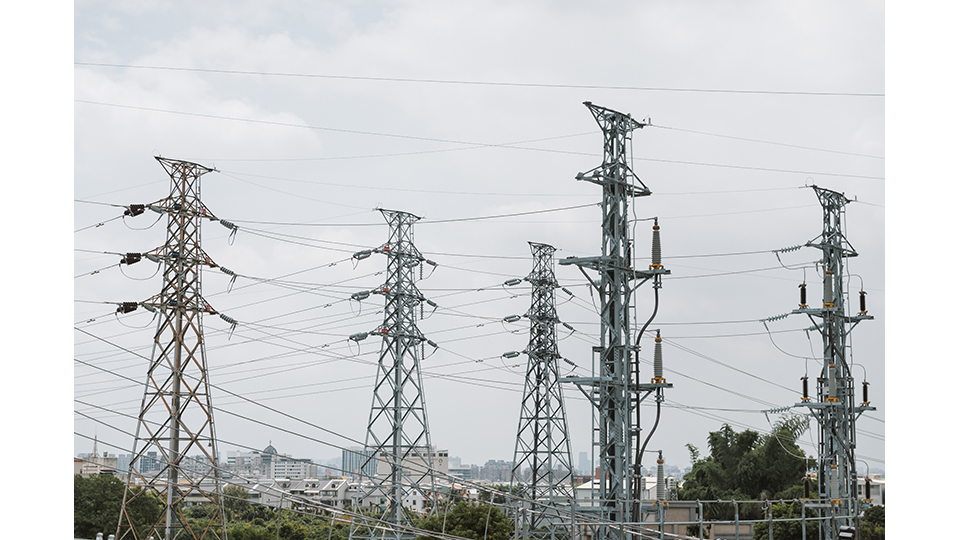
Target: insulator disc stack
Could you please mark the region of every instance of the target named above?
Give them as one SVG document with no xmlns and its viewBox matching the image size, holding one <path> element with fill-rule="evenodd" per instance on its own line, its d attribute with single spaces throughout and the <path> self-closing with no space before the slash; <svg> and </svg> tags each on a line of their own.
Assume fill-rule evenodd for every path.
<svg viewBox="0 0 960 540">
<path fill-rule="evenodd" d="M 660 234 L 660 228 L 656 219 L 653 227 L 652 244 L 651 269 L 662 268 L 662 256 Z"/>
<path fill-rule="evenodd" d="M 658 329 L 655 340 L 654 357 L 654 382 L 656 382 L 664 380 L 663 375 L 662 339 L 660 336 L 660 332 Z"/>
<path fill-rule="evenodd" d="M 824 276 L 823 301 L 824 307 L 833 307 L 834 304 L 833 299 L 833 273 L 829 270 L 824 272 Z"/>
<path fill-rule="evenodd" d="M 657 500 L 665 500 L 666 498 L 665 482 L 664 467 L 664 461 L 661 456 L 657 461 Z"/>
</svg>

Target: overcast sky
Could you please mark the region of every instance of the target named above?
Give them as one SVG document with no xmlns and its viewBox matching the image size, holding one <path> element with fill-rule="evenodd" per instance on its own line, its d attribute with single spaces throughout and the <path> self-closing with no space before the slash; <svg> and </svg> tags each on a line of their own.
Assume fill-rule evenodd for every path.
<svg viewBox="0 0 960 540">
<path fill-rule="evenodd" d="M 270 324 L 308 347 L 343 346 L 346 336 L 377 324 L 375 303 L 354 319 L 322 305 L 350 291 L 374 287 L 381 259 L 308 271 L 384 241 L 387 230 L 372 208 L 383 205 L 421 214 L 417 244 L 441 266 L 419 286 L 447 310 L 462 310 L 469 318 L 438 311 L 420 327 L 443 348 L 425 362 L 427 391 L 434 442 L 469 462 L 512 457 L 521 377 L 488 358 L 525 346 L 525 329 L 475 325 L 526 309 L 527 296 L 510 299 L 501 291 L 447 293 L 496 285 L 530 270 L 527 240 L 553 243 L 561 257 L 599 252 L 598 212 L 592 208 L 444 225 L 433 221 L 579 206 L 599 201 L 599 188 L 573 179 L 599 163 L 601 136 L 581 101 L 589 100 L 654 122 L 634 136 L 635 169 L 655 194 L 634 205 L 638 217 L 660 216 L 669 276 L 656 324 L 675 345 L 665 348 L 671 401 L 653 443 L 670 463 L 685 464 L 687 441 L 704 448 L 706 434 L 724 422 L 763 431 L 768 425 L 755 399 L 785 405 L 795 403 L 806 354 L 810 347 L 795 316 L 771 325 L 774 335 L 713 336 L 762 333 L 760 323 L 691 324 L 759 319 L 791 310 L 802 271 L 777 270 L 695 278 L 778 266 L 771 254 L 700 258 L 695 255 L 771 250 L 806 242 L 819 232 L 820 213 L 808 182 L 844 192 L 860 201 L 847 207 L 848 238 L 861 254 L 848 268 L 862 278 L 875 319 L 853 332 L 854 360 L 866 370 L 877 411 L 858 425 L 876 435 L 894 434 L 886 448 L 876 437 L 860 436 L 860 453 L 896 483 L 891 500 L 945 488 L 922 473 L 943 460 L 956 365 L 947 340 L 955 331 L 948 310 L 957 303 L 948 273 L 953 266 L 956 131 L 955 14 L 936 1 L 885 6 L 879 2 L 662 2 L 632 8 L 624 2 L 514 5 L 322 4 L 203 3 L 121 2 L 5 5 L 0 48 L 6 69 L 3 131 L 9 205 L 3 214 L 9 313 L 17 313 L 5 342 L 5 427 L 18 443 L 5 445 L 5 463 L 14 463 L 30 447 L 64 482 L 36 482 L 36 467 L 11 467 L 12 479 L 47 498 L 53 485 L 63 496 L 58 527 L 69 528 L 69 479 L 64 448 L 88 452 L 90 435 L 124 448 L 141 391 L 82 370 L 69 354 L 140 379 L 146 365 L 112 345 L 96 346 L 78 328 L 143 354 L 154 327 L 141 311 L 116 321 L 111 302 L 149 298 L 160 286 L 146 263 L 120 271 L 105 252 L 146 251 L 163 243 L 162 227 L 145 216 L 124 224 L 115 205 L 161 200 L 170 188 L 153 155 L 200 161 L 221 171 L 204 177 L 204 201 L 219 216 L 243 224 L 232 246 L 219 225 L 206 226 L 203 245 L 220 263 L 246 276 L 269 278 L 301 272 L 294 279 L 318 285 L 355 278 L 322 298 L 240 280 L 229 295 L 224 275 L 205 275 L 205 294 L 216 307 L 242 322 L 230 341 L 219 318 L 206 321 L 212 382 L 353 438 L 363 438 L 373 368 L 346 360 L 278 374 L 284 365 L 317 360 L 307 351 L 243 374 L 238 364 L 290 350 L 249 325 Z M 579 295 L 559 311 L 579 332 L 559 344 L 564 356 L 585 367 L 598 328 L 580 274 L 562 266 L 557 277 Z M 220 417 L 216 421 L 222 439 L 318 459 L 337 455 L 332 448 Z M 589 407 L 568 391 L 575 454 L 589 446 Z M 118 410 L 102 420 L 120 431 L 77 419 L 71 394 Z M 217 408 L 263 417 L 262 412 L 215 394 Z M 339 228 L 260 224 L 254 222 L 372 224 Z M 808 249 L 788 254 L 787 265 L 807 263 L 817 256 Z M 99 67 L 74 62 L 178 68 L 182 71 Z M 649 289 L 638 293 L 638 314 L 651 310 Z M 883 93 L 881 98 L 786 92 Z M 35 533 L 37 518 L 15 521 L 14 528 Z M 370 360 L 376 347 L 367 340 L 358 358 Z M 703 357 L 761 376 L 761 382 Z M 892 382 L 887 392 L 883 367 L 888 355 Z M 753 400 L 697 382 L 693 378 L 750 396 Z M 184 69 L 259 72 L 228 75 Z M 636 235 L 642 247 L 650 232 L 641 225 Z M 884 256 L 896 272 L 886 284 Z M 58 255 L 73 252 L 75 263 L 65 266 Z M 282 241 L 263 238 L 264 230 L 285 235 Z M 425 83 L 424 79 L 497 84 Z M 52 518 L 44 505 L 34 517 Z"/>
<path fill-rule="evenodd" d="M 408 211 L 424 218 L 415 228 L 416 246 L 439 266 L 417 286 L 440 306 L 420 322 L 421 331 L 440 346 L 422 365 L 432 441 L 469 464 L 513 457 L 525 358 L 503 359 L 501 353 L 526 347 L 527 326 L 498 322 L 529 307 L 529 287 L 502 288 L 504 280 L 527 275 L 532 264 L 527 241 L 553 244 L 558 258 L 600 254 L 599 187 L 574 178 L 600 164 L 603 135 L 582 102 L 591 101 L 652 122 L 633 134 L 633 169 L 654 194 L 633 203 L 640 265 L 649 254 L 650 217 L 659 217 L 667 269 L 654 328 L 663 334 L 666 377 L 674 385 L 649 449 L 663 450 L 667 464 L 688 466 L 687 442 L 706 450 L 706 434 L 724 424 L 765 432 L 778 417 L 761 411 L 798 402 L 801 376 L 819 374 L 819 336 L 805 331 L 812 321 L 797 315 L 764 326 L 760 320 L 793 310 L 805 279 L 820 294 L 812 247 L 776 256 L 771 252 L 817 238 L 823 214 L 810 184 L 842 192 L 850 198 L 844 226 L 859 256 L 849 261 L 851 301 L 864 289 L 873 320 L 858 325 L 851 338 L 856 388 L 866 376 L 876 410 L 859 420 L 859 472 L 885 469 L 885 127 L 884 7 L 882 2 L 485 2 L 417 2 L 206 2 L 76 2 L 74 35 L 74 286 L 75 358 L 109 369 L 115 376 L 75 364 L 74 397 L 116 411 L 115 415 L 75 406 L 121 431 L 75 416 L 75 431 L 130 451 L 130 437 L 143 390 L 116 375 L 142 380 L 147 362 L 127 351 L 148 356 L 155 323 L 144 310 L 116 319 L 115 302 L 145 300 L 161 285 L 152 262 L 119 269 L 115 252 L 150 251 L 164 241 L 164 226 L 152 213 L 121 221 L 122 205 L 153 202 L 169 194 L 169 180 L 153 156 L 190 160 L 218 169 L 202 179 L 203 201 L 214 214 L 240 226 L 234 240 L 220 224 L 204 225 L 203 246 L 216 262 L 241 275 L 230 293 L 228 275 L 205 271 L 204 295 L 215 308 L 240 322 L 235 332 L 216 316 L 204 319 L 210 383 L 343 435 L 340 439 L 214 390 L 214 407 L 304 435 L 268 429 L 225 413 L 215 417 L 221 452 L 269 444 L 293 456 L 326 459 L 365 436 L 379 345 L 373 338 L 355 345 L 346 336 L 375 329 L 382 319 L 382 298 L 351 302 L 349 294 L 382 284 L 383 257 L 350 263 L 351 253 L 383 244 L 389 231 L 375 207 Z M 558 296 L 558 316 L 577 331 L 560 330 L 560 353 L 588 375 L 599 329 L 595 303 L 576 268 L 562 266 L 556 276 L 575 296 Z M 590 446 L 590 407 L 575 388 L 565 393 L 575 462 Z M 636 293 L 636 320 L 645 321 L 654 307 L 649 284 Z M 813 452 L 815 426 L 803 440 L 803 450 Z M 644 340 L 641 358 L 652 360 L 652 339 Z M 89 451 L 90 441 L 77 436 L 74 452 Z M 643 428 L 653 425 L 653 410 L 644 406 Z M 522 216 L 463 220 L 556 209 Z"/>
</svg>

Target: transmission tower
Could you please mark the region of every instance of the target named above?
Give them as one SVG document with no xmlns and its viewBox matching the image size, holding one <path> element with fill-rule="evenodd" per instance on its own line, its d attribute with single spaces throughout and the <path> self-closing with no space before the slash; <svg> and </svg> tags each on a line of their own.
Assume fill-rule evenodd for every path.
<svg viewBox="0 0 960 540">
<path fill-rule="evenodd" d="M 821 235 L 805 245 L 822 250 L 822 258 L 818 263 L 823 273 L 823 296 L 822 307 L 807 306 L 805 282 L 801 287 L 800 308 L 792 312 L 808 315 L 823 338 L 823 365 L 817 383 L 817 401 L 810 401 L 805 376 L 803 401 L 798 405 L 807 407 L 819 424 L 818 473 L 819 502 L 815 506 L 826 521 L 821 521 L 821 538 L 835 540 L 846 537 L 841 534 L 858 525 L 860 509 L 857 488 L 856 457 L 856 420 L 863 412 L 877 409 L 869 405 L 865 381 L 863 402 L 857 405 L 853 379 L 847 353 L 847 336 L 860 321 L 874 319 L 866 312 L 865 293 L 861 292 L 861 310 L 855 315 L 847 315 L 844 267 L 844 260 L 858 255 L 844 235 L 845 205 L 850 202 L 843 194 L 812 185 L 823 207 L 823 229 Z"/>
<path fill-rule="evenodd" d="M 605 538 L 621 538 L 625 534 L 622 524 L 640 521 L 639 498 L 641 488 L 639 407 L 642 400 L 653 393 L 661 400 L 663 388 L 673 387 L 661 378 L 650 383 L 640 383 L 638 344 L 632 341 L 632 294 L 639 286 L 652 279 L 655 293 L 659 290 L 661 276 L 671 273 L 660 264 L 659 227 L 654 225 L 654 262 L 645 270 L 633 269 L 633 248 L 628 210 L 630 198 L 647 196 L 652 193 L 632 171 L 629 154 L 633 131 L 649 124 L 636 121 L 630 115 L 584 102 L 603 131 L 604 155 L 602 164 L 589 172 L 577 174 L 577 178 L 602 186 L 602 251 L 599 257 L 567 258 L 560 261 L 561 265 L 576 265 L 599 296 L 601 322 L 600 345 L 593 350 L 599 357 L 599 375 L 591 377 L 567 377 L 562 380 L 577 384 L 597 409 L 594 431 L 594 446 L 600 461 L 600 485 L 598 505 L 590 508 L 599 512 L 600 521 L 608 525 L 597 533 Z M 599 272 L 599 282 L 590 277 L 585 269 Z"/>
<path fill-rule="evenodd" d="M 149 259 L 163 264 L 163 284 L 160 293 L 138 304 L 159 316 L 139 417 L 116 538 L 215 539 L 226 538 L 216 438 L 203 335 L 202 314 L 217 314 L 201 296 L 201 266 L 217 267 L 201 247 L 201 220 L 217 220 L 200 201 L 200 176 L 214 170 L 195 163 L 155 157 L 171 178 L 170 196 L 146 207 L 168 217 L 165 245 L 143 255 Z M 146 532 L 136 530 L 130 510 L 132 502 L 151 493 L 162 503 L 163 510 L 158 521 Z M 195 529 L 185 518 L 183 510 L 189 504 L 203 503 L 213 506 Z M 137 308 L 138 303 L 125 303 L 117 311 L 125 313 Z M 132 205 L 128 211 L 132 216 L 143 212 L 144 205 Z"/>
<path fill-rule="evenodd" d="M 385 296 L 384 323 L 374 331 L 350 336 L 356 342 L 370 335 L 383 337 L 366 437 L 367 461 L 376 460 L 376 476 L 367 477 L 361 472 L 361 485 L 355 507 L 377 512 L 381 521 L 394 526 L 386 532 L 358 524 L 351 528 L 351 537 L 406 539 L 414 537 L 407 528 L 413 525 L 413 513 L 403 505 L 408 498 L 422 497 L 432 512 L 436 511 L 434 467 L 436 462 L 435 450 L 431 445 L 420 365 L 424 355 L 424 343 L 437 346 L 424 337 L 417 325 L 418 309 L 427 301 L 416 287 L 418 276 L 422 278 L 423 263 L 436 265 L 423 257 L 414 245 L 413 224 L 421 218 L 409 213 L 380 209 L 390 227 L 390 239 L 374 251 L 387 257 L 387 278 L 382 287 L 371 292 Z M 364 252 L 354 256 L 358 259 L 370 255 Z M 368 471 L 366 463 L 360 471 Z"/>
<path fill-rule="evenodd" d="M 533 271 L 525 278 L 532 286 L 531 305 L 526 315 L 530 322 L 530 339 L 525 352 L 528 356 L 526 379 L 520 414 L 511 479 L 511 494 L 516 486 L 524 500 L 520 529 L 523 538 L 573 539 L 575 502 L 572 487 L 572 453 L 559 373 L 556 329 L 557 321 L 555 290 L 560 286 L 555 279 L 553 256 L 555 248 L 550 245 L 530 242 L 530 246 L 534 257 Z"/>
</svg>

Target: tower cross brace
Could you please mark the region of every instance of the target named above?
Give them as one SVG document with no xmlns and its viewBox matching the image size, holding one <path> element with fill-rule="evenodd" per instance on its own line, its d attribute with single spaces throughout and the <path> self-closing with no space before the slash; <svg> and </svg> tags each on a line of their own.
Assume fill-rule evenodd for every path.
<svg viewBox="0 0 960 540">
<path fill-rule="evenodd" d="M 414 245 L 413 224 L 421 218 L 409 213 L 380 209 L 390 228 L 389 241 L 374 251 L 387 257 L 387 279 L 376 292 L 385 298 L 383 325 L 368 334 L 382 337 L 376 379 L 366 436 L 367 462 L 374 460 L 377 464 L 375 476 L 361 477 L 362 483 L 358 496 L 358 507 L 365 502 L 377 511 L 380 520 L 394 526 L 385 533 L 372 527 L 351 527 L 351 537 L 392 538 L 399 540 L 414 537 L 406 529 L 414 524 L 412 513 L 404 507 L 404 502 L 410 495 L 419 495 L 425 500 L 432 501 L 431 512 L 437 512 L 434 466 L 436 459 L 435 450 L 431 444 L 420 364 L 423 357 L 423 344 L 428 341 L 420 331 L 417 324 L 418 307 L 426 300 L 416 286 L 417 274 L 426 260 Z M 366 462 L 360 471 L 367 470 Z"/>
<path fill-rule="evenodd" d="M 603 163 L 589 172 L 577 174 L 577 178 L 602 186 L 602 249 L 600 257 L 567 258 L 560 261 L 561 265 L 577 265 L 599 296 L 601 322 L 600 343 L 594 350 L 599 356 L 599 375 L 594 377 L 567 377 L 564 381 L 576 383 L 596 408 L 595 446 L 600 462 L 599 512 L 601 521 L 610 524 L 599 533 L 606 538 L 620 538 L 624 533 L 619 524 L 636 522 L 639 518 L 636 502 L 640 494 L 639 483 L 641 475 L 635 455 L 640 436 L 640 427 L 635 421 L 643 395 L 671 385 L 663 383 L 639 384 L 632 357 L 640 350 L 632 341 L 631 305 L 634 289 L 652 278 L 659 286 L 659 277 L 670 272 L 659 265 L 648 270 L 637 270 L 632 267 L 633 245 L 630 235 L 629 202 L 631 198 L 647 196 L 652 193 L 632 171 L 628 155 L 633 131 L 647 125 L 626 114 L 585 102 L 587 107 L 602 130 L 604 138 Z M 586 274 L 585 268 L 599 272 L 599 283 Z"/>
<path fill-rule="evenodd" d="M 529 342 L 525 351 L 528 356 L 525 386 L 521 407 L 511 478 L 511 491 L 519 489 L 524 505 L 520 527 L 522 538 L 572 539 L 574 530 L 573 517 L 575 509 L 575 500 L 572 487 L 572 454 L 558 365 L 560 357 L 557 345 L 556 327 L 558 320 L 556 309 L 556 290 L 559 286 L 555 278 L 553 256 L 555 248 L 550 245 L 530 242 L 530 247 L 534 257 L 533 271 L 525 278 L 532 286 L 531 305 L 526 315 L 530 322 Z"/>
<path fill-rule="evenodd" d="M 224 520 L 216 438 L 202 327 L 202 315 L 216 313 L 203 298 L 201 292 L 201 266 L 215 266 L 201 247 L 201 222 L 205 219 L 216 220 L 200 199 L 200 176 L 214 170 L 195 163 L 156 157 L 172 180 L 170 196 L 148 206 L 168 216 L 165 245 L 148 254 L 163 263 L 163 282 L 161 292 L 140 304 L 159 315 L 137 427 L 117 533 L 118 539 L 156 537 L 172 540 L 179 538 L 205 539 L 225 537 Z M 163 505 L 160 519 L 147 531 L 136 531 L 130 510 L 135 499 L 155 495 Z M 202 527 L 194 528 L 185 520 L 184 511 L 188 500 L 213 505 Z M 148 456 L 154 451 L 157 457 L 155 461 Z M 135 489 L 134 482 L 143 486 Z"/>
<path fill-rule="evenodd" d="M 847 314 L 844 266 L 846 258 L 858 256 L 843 233 L 845 207 L 850 201 L 843 194 L 813 185 L 823 210 L 823 226 L 821 235 L 805 245 L 820 249 L 823 254 L 819 264 L 823 271 L 823 296 L 822 307 L 801 306 L 793 313 L 803 313 L 809 316 L 822 336 L 823 350 L 822 366 L 817 381 L 817 402 L 806 400 L 797 405 L 808 407 L 819 426 L 818 459 L 818 492 L 822 504 L 817 506 L 822 518 L 828 518 L 821 528 L 821 537 L 827 540 L 841 539 L 840 528 L 856 526 L 860 509 L 857 487 L 856 456 L 856 420 L 863 412 L 876 409 L 865 402 L 857 405 L 852 373 L 847 351 L 847 336 L 860 321 L 874 319 L 864 311 L 852 316 Z"/>
</svg>

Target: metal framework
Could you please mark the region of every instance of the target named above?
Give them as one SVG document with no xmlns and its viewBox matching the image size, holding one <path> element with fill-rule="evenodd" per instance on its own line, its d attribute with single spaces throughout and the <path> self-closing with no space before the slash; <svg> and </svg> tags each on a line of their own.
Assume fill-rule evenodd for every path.
<svg viewBox="0 0 960 540">
<path fill-rule="evenodd" d="M 857 490 L 856 456 L 856 420 L 864 411 L 877 409 L 870 406 L 865 397 L 863 403 L 857 405 L 852 373 L 847 354 L 847 336 L 860 321 L 874 319 L 863 309 L 855 315 L 847 315 L 845 302 L 847 294 L 845 290 L 844 260 L 858 255 L 843 234 L 845 205 L 851 201 L 841 193 L 813 186 L 823 208 L 823 229 L 821 235 L 804 245 L 822 250 L 822 259 L 818 262 L 823 274 L 823 298 L 822 307 L 807 306 L 802 298 L 800 308 L 793 312 L 807 314 L 823 337 L 823 365 L 817 383 L 817 400 L 812 402 L 806 394 L 799 406 L 806 406 L 819 425 L 818 466 L 818 487 L 820 503 L 816 505 L 825 525 L 821 527 L 821 537 L 827 540 L 840 539 L 841 527 L 857 526 L 860 509 Z"/>
<path fill-rule="evenodd" d="M 524 352 L 528 355 L 526 379 L 518 427 L 511 481 L 511 494 L 516 489 L 524 501 L 519 524 L 521 538 L 573 539 L 575 500 L 572 487 L 572 453 L 559 373 L 556 327 L 558 320 L 556 309 L 556 290 L 559 286 L 555 278 L 553 255 L 556 249 L 550 245 L 530 242 L 530 247 L 534 257 L 533 271 L 525 278 L 532 286 L 531 306 L 525 315 L 530 321 L 529 343 Z"/>
<path fill-rule="evenodd" d="M 163 264 L 163 284 L 160 293 L 139 304 L 159 316 L 136 433 L 116 538 L 212 539 L 225 538 L 221 485 L 217 464 L 218 455 L 203 336 L 202 314 L 217 314 L 201 296 L 201 266 L 217 267 L 201 247 L 201 223 L 203 219 L 217 220 L 203 204 L 200 195 L 200 176 L 213 170 L 198 164 L 156 157 L 172 180 L 170 196 L 148 206 L 151 210 L 168 215 L 166 244 L 144 255 Z M 135 530 L 129 509 L 135 500 L 150 493 L 158 497 L 164 507 L 160 519 L 145 533 Z M 185 520 L 183 511 L 188 502 L 214 505 L 200 527 L 194 528 Z M 148 454 L 154 452 L 157 457 L 153 468 Z"/>
<path fill-rule="evenodd" d="M 641 475 L 638 451 L 640 444 L 639 403 L 652 393 L 671 386 L 663 380 L 644 385 L 639 379 L 638 344 L 634 344 L 631 305 L 633 292 L 646 281 L 653 279 L 655 291 L 659 288 L 661 275 L 670 274 L 659 262 L 659 252 L 648 270 L 633 269 L 633 243 L 630 236 L 629 203 L 631 198 L 647 196 L 652 193 L 631 170 L 628 153 L 632 142 L 632 132 L 649 124 L 636 121 L 630 115 L 584 102 L 604 134 L 604 154 L 602 164 L 589 172 L 577 174 L 577 179 L 592 182 L 602 187 L 602 251 L 599 257 L 567 258 L 560 261 L 561 265 L 577 265 L 599 296 L 601 321 L 600 346 L 593 349 L 599 356 L 599 375 L 592 377 L 569 377 L 562 380 L 575 383 L 597 408 L 594 443 L 600 462 L 600 489 L 598 506 L 583 509 L 598 511 L 600 521 L 612 524 L 596 532 L 604 538 L 622 538 L 625 534 L 622 524 L 640 521 L 639 500 Z M 599 273 L 599 283 L 589 276 L 584 269 L 590 269 Z"/>
<path fill-rule="evenodd" d="M 424 258 L 414 245 L 413 224 L 421 218 L 409 213 L 380 209 L 390 227 L 390 237 L 387 243 L 372 251 L 387 256 L 387 279 L 381 287 L 373 292 L 385 296 L 384 324 L 366 335 L 383 337 L 366 437 L 367 463 L 374 459 L 377 463 L 377 476 L 366 476 L 367 464 L 361 467 L 361 486 L 356 507 L 375 512 L 380 520 L 393 525 L 391 530 L 383 531 L 357 523 L 351 528 L 350 537 L 405 539 L 415 536 L 405 530 L 414 524 L 412 512 L 404 507 L 404 501 L 417 493 L 428 503 L 431 512 L 436 512 L 434 464 L 436 460 L 435 450 L 431 445 L 420 365 L 424 352 L 424 343 L 430 343 L 417 327 L 418 306 L 427 301 L 416 287 L 417 273 L 422 277 L 422 264 L 434 264 Z M 365 335 L 357 334 L 351 338 L 358 341 Z"/>
</svg>

